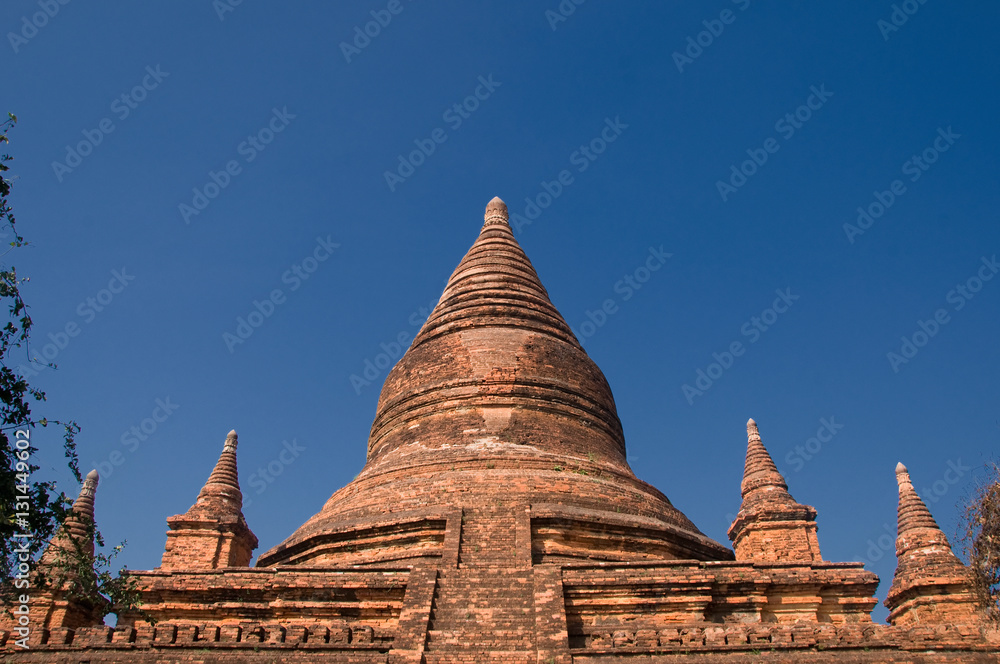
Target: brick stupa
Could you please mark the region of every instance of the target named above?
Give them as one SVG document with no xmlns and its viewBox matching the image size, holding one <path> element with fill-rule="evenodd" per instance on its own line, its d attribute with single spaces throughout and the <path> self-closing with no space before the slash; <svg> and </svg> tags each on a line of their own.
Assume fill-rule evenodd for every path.
<svg viewBox="0 0 1000 664">
<path fill-rule="evenodd" d="M 362 472 L 289 537 L 249 565 L 257 540 L 244 520 L 237 468 L 235 431 L 228 435 L 218 462 L 192 508 L 167 520 L 170 529 L 160 568 L 132 573 L 142 587 L 143 608 L 155 623 L 124 614 L 114 628 L 101 625 L 92 607 L 64 602 L 56 591 L 35 601 L 29 651 L 15 646 L 16 626 L 7 621 L 0 634 L 9 661 L 59 663 L 387 662 L 391 663 L 500 662 L 515 664 L 626 662 L 998 662 L 996 634 L 979 627 L 966 573 L 902 470 L 899 474 L 899 566 L 888 599 L 890 626 L 871 622 L 878 578 L 859 563 L 829 563 L 820 556 L 815 509 L 796 502 L 765 448 L 755 422 L 750 420 L 741 507 L 729 531 L 734 551 L 705 536 L 660 491 L 636 478 L 626 461 L 624 436 L 609 385 L 552 303 L 510 229 L 506 205 L 497 197 L 488 204 L 481 233 L 450 278 L 440 301 L 382 388 Z M 80 495 L 91 519 L 96 478 Z"/>
</svg>

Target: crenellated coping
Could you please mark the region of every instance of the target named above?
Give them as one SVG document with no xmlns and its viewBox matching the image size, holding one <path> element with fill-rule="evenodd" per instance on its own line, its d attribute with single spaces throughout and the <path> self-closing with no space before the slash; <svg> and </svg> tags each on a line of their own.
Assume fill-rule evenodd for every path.
<svg viewBox="0 0 1000 664">
<path fill-rule="evenodd" d="M 62 649 L 101 648 L 116 649 L 241 647 L 259 649 L 264 645 L 269 648 L 296 648 L 342 650 L 369 650 L 384 651 L 391 648 L 396 632 L 385 627 L 343 622 L 313 623 L 246 622 L 193 623 L 174 622 L 162 622 L 155 625 L 108 627 L 55 628 L 43 630 L 40 640 L 32 648 Z M 13 642 L 8 632 L 0 630 L 0 647 L 10 648 Z"/>
<path fill-rule="evenodd" d="M 857 650 L 881 652 L 885 657 L 894 651 L 918 652 L 930 649 L 988 653 L 995 652 L 995 646 L 988 643 L 974 625 L 937 625 L 903 628 L 873 624 L 837 624 L 802 621 L 791 624 L 760 623 L 743 624 L 693 623 L 660 628 L 637 626 L 591 626 L 582 634 L 570 636 L 570 649 L 574 656 L 626 651 L 634 654 L 672 652 L 745 652 L 807 650 Z M 901 661 L 912 661 L 904 654 Z"/>
<path fill-rule="evenodd" d="M 893 651 L 916 652 L 929 650 L 995 653 L 996 645 L 986 640 L 976 625 L 918 625 L 904 628 L 877 624 L 836 624 L 801 621 L 790 624 L 764 623 L 741 624 L 689 623 L 656 628 L 642 625 L 591 625 L 581 633 L 570 634 L 569 647 L 575 656 L 625 651 L 632 653 L 757 651 L 820 650 L 868 650 L 888 654 Z M 154 626 L 55 628 L 43 630 L 40 640 L 32 645 L 32 649 L 49 651 L 89 649 L 100 650 L 220 649 L 285 650 L 289 649 L 316 650 L 391 651 L 396 633 L 377 627 L 344 623 L 324 623 L 224 622 L 220 623 L 159 623 Z M 0 631 L 0 649 L 14 650 L 13 639 L 8 631 Z"/>
</svg>

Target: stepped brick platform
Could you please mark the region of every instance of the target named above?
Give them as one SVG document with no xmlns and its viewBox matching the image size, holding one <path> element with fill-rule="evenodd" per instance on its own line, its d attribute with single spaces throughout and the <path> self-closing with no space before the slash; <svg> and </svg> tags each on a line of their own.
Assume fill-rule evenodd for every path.
<svg viewBox="0 0 1000 664">
<path fill-rule="evenodd" d="M 140 585 L 146 617 L 121 615 L 115 628 L 104 626 L 95 608 L 71 597 L 65 585 L 32 597 L 29 633 L 8 615 L 0 621 L 0 649 L 6 661 L 54 664 L 354 663 L 421 664 L 486 662 L 528 664 L 700 662 L 704 664 L 789 663 L 999 663 L 1000 634 L 981 625 L 965 569 L 915 491 L 905 466 L 896 467 L 899 498 L 898 565 L 887 600 L 890 625 L 872 623 L 878 577 L 857 563 L 822 560 L 815 508 L 795 502 L 765 447 L 756 423 L 749 420 L 741 507 L 729 530 L 732 550 L 706 537 L 662 492 L 636 478 L 626 461 L 624 436 L 609 385 L 553 305 L 511 231 L 504 202 L 494 198 L 487 207 L 481 234 L 453 273 L 437 306 L 383 386 L 370 436 L 366 466 L 352 483 L 336 491 L 313 517 L 249 566 L 258 542 L 242 514 L 235 430 L 227 436 L 220 458 L 190 510 L 168 519 L 167 541 L 160 568 L 131 573 Z M 38 563 L 36 573 L 44 573 L 69 545 L 93 555 L 88 537 L 98 478 L 90 474 L 68 519 Z"/>
</svg>

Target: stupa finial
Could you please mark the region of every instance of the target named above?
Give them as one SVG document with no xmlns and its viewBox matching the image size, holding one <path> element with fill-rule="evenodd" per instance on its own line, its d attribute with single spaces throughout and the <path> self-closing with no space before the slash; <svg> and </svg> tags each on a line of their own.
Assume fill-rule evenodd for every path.
<svg viewBox="0 0 1000 664">
<path fill-rule="evenodd" d="M 509 217 L 507 207 L 503 200 L 498 197 L 494 197 L 488 204 L 485 211 L 484 220 L 484 225 L 501 224 L 507 224 Z"/>
</svg>

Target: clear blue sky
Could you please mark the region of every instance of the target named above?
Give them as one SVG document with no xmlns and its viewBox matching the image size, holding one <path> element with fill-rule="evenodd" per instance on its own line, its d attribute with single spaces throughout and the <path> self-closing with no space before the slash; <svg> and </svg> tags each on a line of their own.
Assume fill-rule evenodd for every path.
<svg viewBox="0 0 1000 664">
<path fill-rule="evenodd" d="M 997 329 L 1000 283 L 987 263 L 999 253 L 996 118 L 999 7 L 989 3 L 901 2 L 914 13 L 893 15 L 893 3 L 860 1 L 770 5 L 754 0 L 679 3 L 573 2 L 537 2 L 260 3 L 180 2 L 145 4 L 8 0 L 2 6 L 5 111 L 17 113 L 13 201 L 21 230 L 34 246 L 8 257 L 31 282 L 24 290 L 36 323 L 35 355 L 51 333 L 65 347 L 48 349 L 59 367 L 34 379 L 51 397 L 41 414 L 78 420 L 83 470 L 105 463 L 97 504 L 99 524 L 110 543 L 128 539 L 124 562 L 148 570 L 161 561 L 166 517 L 187 510 L 212 468 L 228 430 L 236 427 L 247 520 L 266 550 L 286 537 L 360 470 L 384 370 L 368 386 L 350 382 L 401 334 L 409 340 L 480 228 L 484 206 L 496 194 L 527 220 L 514 230 L 552 297 L 614 389 L 635 473 L 663 490 L 705 533 L 721 541 L 738 506 L 747 417 L 754 417 L 795 498 L 818 509 L 823 558 L 837 561 L 867 559 L 887 590 L 896 561 L 877 541 L 895 534 L 895 463 L 902 459 L 948 535 L 954 534 L 959 502 L 1000 438 Z M 78 491 L 59 459 L 56 431 L 37 432 L 43 473 Z M 643 272 L 651 249 L 672 254 L 656 272 Z M 583 325 L 608 299 L 611 312 L 599 327 Z M 270 465 L 281 473 L 268 481 L 250 475 Z"/>
</svg>

